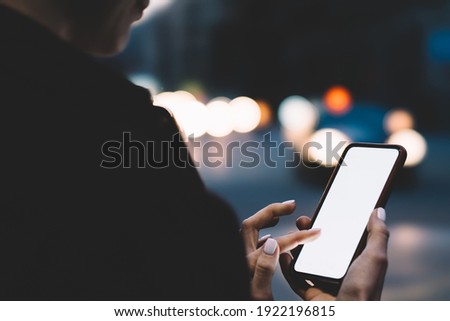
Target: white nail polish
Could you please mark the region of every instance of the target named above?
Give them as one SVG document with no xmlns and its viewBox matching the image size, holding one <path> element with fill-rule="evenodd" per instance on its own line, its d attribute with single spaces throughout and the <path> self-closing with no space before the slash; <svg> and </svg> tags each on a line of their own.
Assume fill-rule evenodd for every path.
<svg viewBox="0 0 450 321">
<path fill-rule="evenodd" d="M 267 235 L 266 235 L 262 237 L 257 241 L 259 242 L 263 242 L 270 238 L 270 237 L 273 235 L 269 234 Z"/>
<path fill-rule="evenodd" d="M 313 287 L 316 285 L 310 280 L 305 280 L 305 281 L 309 286 Z"/>
<path fill-rule="evenodd" d="M 274 255 L 278 246 L 276 240 L 269 238 L 266 242 L 263 250 L 266 255 Z"/>
<path fill-rule="evenodd" d="M 294 200 L 289 200 L 284 202 L 281 204 L 288 205 L 293 205 L 297 202 Z"/>
<path fill-rule="evenodd" d="M 386 219 L 386 212 L 384 208 L 378 208 L 377 211 L 377 216 L 380 220 L 385 221 Z"/>
</svg>

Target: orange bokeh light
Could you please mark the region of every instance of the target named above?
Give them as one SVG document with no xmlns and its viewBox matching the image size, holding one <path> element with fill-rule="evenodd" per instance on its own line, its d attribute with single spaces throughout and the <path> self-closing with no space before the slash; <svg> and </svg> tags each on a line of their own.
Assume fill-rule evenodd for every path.
<svg viewBox="0 0 450 321">
<path fill-rule="evenodd" d="M 260 123 L 258 127 L 261 128 L 265 128 L 269 126 L 271 124 L 272 120 L 273 113 L 268 103 L 262 100 L 257 100 L 257 102 L 261 110 L 261 119 Z"/>
<path fill-rule="evenodd" d="M 326 93 L 324 99 L 324 103 L 327 109 L 331 114 L 338 115 L 343 115 L 347 113 L 351 110 L 352 104 L 352 97 L 349 91 L 345 87 L 341 86 L 336 86 L 329 89 Z"/>
</svg>

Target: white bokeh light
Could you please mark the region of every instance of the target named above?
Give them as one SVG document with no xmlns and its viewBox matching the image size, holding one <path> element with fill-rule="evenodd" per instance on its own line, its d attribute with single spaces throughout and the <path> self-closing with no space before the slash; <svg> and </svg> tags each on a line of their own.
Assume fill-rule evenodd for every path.
<svg viewBox="0 0 450 321">
<path fill-rule="evenodd" d="M 175 97 L 172 92 L 163 92 L 153 96 L 153 104 L 156 106 L 163 107 L 172 111 L 172 109 L 176 103 L 175 98 Z"/>
<path fill-rule="evenodd" d="M 197 101 L 197 100 L 194 95 L 186 91 L 181 90 L 173 93 L 173 96 L 174 94 L 176 100 L 180 103 L 184 103 L 193 101 Z"/>
<path fill-rule="evenodd" d="M 218 98 L 213 100 L 207 104 L 207 108 L 209 113 L 209 119 L 207 132 L 212 136 L 217 137 L 224 137 L 228 135 L 232 132 L 234 127 L 233 123 L 233 119 L 230 105 L 229 104 L 229 99 L 225 98 Z"/>
<path fill-rule="evenodd" d="M 179 91 L 175 92 L 163 92 L 159 94 L 154 96 L 154 105 L 166 108 L 175 113 L 177 109 L 182 108 L 187 102 L 197 101 L 195 97 L 191 94 L 185 91 Z"/>
<path fill-rule="evenodd" d="M 402 146 L 406 149 L 408 154 L 405 164 L 406 167 L 412 167 L 416 166 L 422 162 L 426 155 L 427 151 L 427 143 L 424 137 L 419 133 L 414 130 L 410 129 L 406 129 L 404 130 L 398 131 L 393 134 L 387 139 L 387 143 L 392 144 L 397 144 Z"/>
<path fill-rule="evenodd" d="M 247 133 L 252 131 L 257 128 L 261 120 L 261 110 L 258 104 L 252 99 L 248 97 L 238 97 L 230 102 L 230 107 L 232 112 L 233 122 L 233 126 L 235 131 L 241 133 Z"/>
<path fill-rule="evenodd" d="M 187 137 L 200 137 L 206 133 L 209 120 L 209 114 L 204 104 L 200 102 L 196 101 L 187 101 L 182 108 L 177 108 L 174 115 L 182 129 Z"/>
<path fill-rule="evenodd" d="M 304 97 L 298 96 L 292 96 L 285 99 L 280 105 L 278 113 L 278 117 L 280 122 L 284 128 L 290 131 L 301 133 L 303 134 L 312 132 L 317 124 L 319 117 L 319 113 L 317 107 Z"/>
<path fill-rule="evenodd" d="M 343 144 L 337 153 L 341 156 L 346 146 L 351 143 L 350 139 L 346 134 L 336 129 L 326 128 L 320 130 L 316 132 L 309 138 L 309 142 L 316 143 L 317 146 L 312 146 L 306 151 L 308 160 L 326 167 L 333 167 L 337 165 L 339 160 L 335 158 L 330 155 L 328 155 L 327 151 L 335 149 L 338 145 Z"/>
<path fill-rule="evenodd" d="M 160 106 L 170 110 L 179 125 L 184 132 L 186 136 L 190 136 L 199 137 L 205 134 L 206 132 L 209 121 L 209 113 L 205 105 L 197 101 L 193 95 L 186 91 L 179 91 L 175 92 L 164 92 L 154 96 L 154 103 L 156 106 Z"/>
</svg>

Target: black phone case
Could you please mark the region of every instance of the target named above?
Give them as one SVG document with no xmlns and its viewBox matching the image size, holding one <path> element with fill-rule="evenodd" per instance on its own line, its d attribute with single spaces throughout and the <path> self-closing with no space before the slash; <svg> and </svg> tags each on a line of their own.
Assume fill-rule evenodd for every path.
<svg viewBox="0 0 450 321">
<path fill-rule="evenodd" d="M 395 149 L 399 151 L 399 155 L 394 165 L 376 204 L 375 208 L 386 206 L 391 190 L 395 175 L 403 166 L 407 156 L 407 152 L 403 147 L 399 145 L 364 143 L 352 143 L 346 147 L 340 159 L 338 164 L 333 172 L 321 197 L 318 205 L 311 222 L 311 227 L 313 225 L 340 168 L 344 160 L 346 155 L 351 148 L 357 147 L 382 148 Z M 300 245 L 295 252 L 295 257 L 292 261 L 291 271 L 296 275 L 294 276 L 313 282 L 315 286 L 333 295 L 337 294 L 344 278 L 336 279 L 315 275 L 303 273 L 295 271 L 294 266 L 297 259 L 301 252 L 303 245 Z M 367 239 L 367 229 L 366 229 L 359 243 L 351 262 L 353 262 L 359 255 L 365 247 Z"/>
</svg>

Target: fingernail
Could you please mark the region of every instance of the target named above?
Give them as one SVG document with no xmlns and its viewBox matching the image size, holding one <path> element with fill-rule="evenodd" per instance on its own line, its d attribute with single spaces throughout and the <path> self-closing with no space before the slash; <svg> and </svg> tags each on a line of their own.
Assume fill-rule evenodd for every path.
<svg viewBox="0 0 450 321">
<path fill-rule="evenodd" d="M 377 216 L 380 220 L 385 221 L 386 219 L 386 212 L 384 208 L 378 208 L 377 211 Z"/>
<path fill-rule="evenodd" d="M 278 246 L 277 241 L 273 239 L 269 238 L 266 242 L 263 250 L 266 255 L 274 255 L 275 252 Z"/>
<path fill-rule="evenodd" d="M 296 201 L 294 200 L 289 200 L 284 202 L 281 204 L 288 205 L 295 205 L 296 203 Z"/>
<path fill-rule="evenodd" d="M 270 238 L 270 237 L 273 235 L 269 234 L 267 235 L 266 235 L 262 237 L 257 241 L 259 242 L 263 242 Z"/>
<path fill-rule="evenodd" d="M 303 240 L 302 241 L 301 243 L 303 244 L 311 242 L 315 240 L 320 237 L 321 231 L 321 229 L 319 228 L 315 228 L 308 231 L 313 234 L 309 237 Z"/>
</svg>

